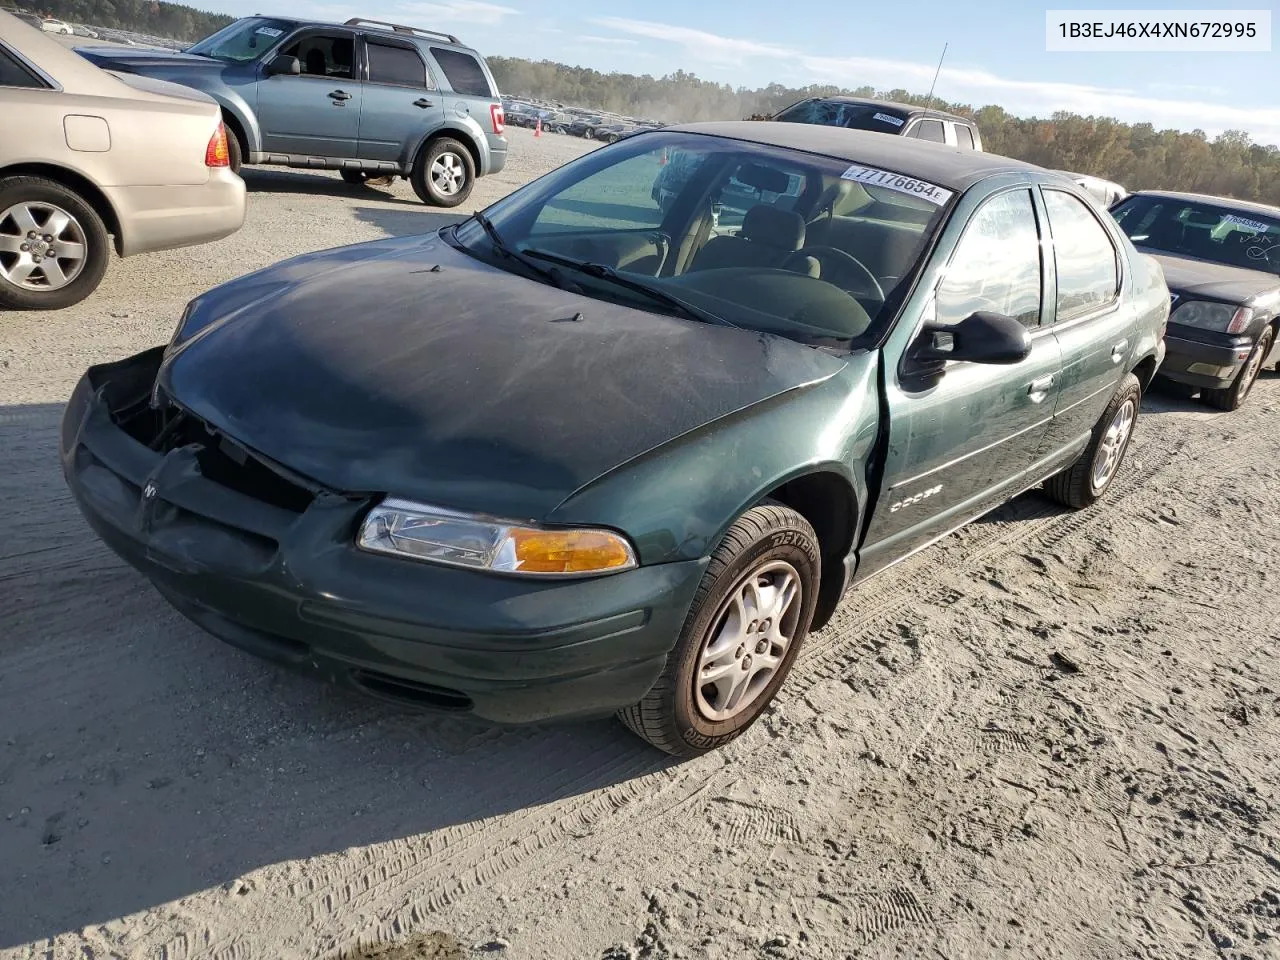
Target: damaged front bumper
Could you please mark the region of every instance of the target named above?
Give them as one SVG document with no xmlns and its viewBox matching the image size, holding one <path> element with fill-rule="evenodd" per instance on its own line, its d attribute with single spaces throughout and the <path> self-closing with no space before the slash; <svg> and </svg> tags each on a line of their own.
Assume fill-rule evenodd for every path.
<svg viewBox="0 0 1280 960">
<path fill-rule="evenodd" d="M 176 608 L 207 631 L 245 650 L 377 696 L 513 723 L 572 717 L 602 716 L 638 701 L 658 677 L 689 609 L 706 560 L 641 567 L 623 574 L 587 580 L 531 580 L 438 566 L 358 551 L 353 542 L 359 523 L 379 495 L 330 492 L 247 449 L 151 393 L 164 350 L 159 347 L 119 362 L 91 367 L 78 384 L 64 414 L 60 444 L 64 474 L 79 507 L 97 534 L 121 557 L 145 574 Z"/>
</svg>

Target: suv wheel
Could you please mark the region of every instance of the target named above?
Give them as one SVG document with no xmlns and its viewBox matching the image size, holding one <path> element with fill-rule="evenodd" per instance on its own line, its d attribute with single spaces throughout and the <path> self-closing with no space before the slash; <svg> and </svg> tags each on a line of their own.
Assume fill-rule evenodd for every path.
<svg viewBox="0 0 1280 960">
<path fill-rule="evenodd" d="M 1091 505 L 1102 497 L 1115 479 L 1128 447 L 1141 402 L 1141 386 L 1136 376 L 1131 373 L 1125 377 L 1095 426 L 1089 445 L 1072 466 L 1046 481 L 1044 488 L 1050 498 L 1068 507 L 1080 509 Z"/>
<path fill-rule="evenodd" d="M 1262 332 L 1239 375 L 1231 386 L 1219 389 L 1206 388 L 1201 391 L 1202 399 L 1211 406 L 1226 411 L 1233 411 L 1242 406 L 1258 377 L 1274 340 L 1274 329 L 1268 325 Z"/>
<path fill-rule="evenodd" d="M 677 756 L 692 757 L 731 742 L 752 724 L 770 703 L 789 672 L 812 621 L 820 579 L 820 552 L 813 528 L 798 512 L 768 501 L 747 511 L 734 522 L 711 558 L 679 638 L 657 682 L 639 703 L 620 712 L 619 717 L 631 730 L 660 749 Z"/>
<path fill-rule="evenodd" d="M 475 178 L 475 166 L 469 151 L 464 145 L 451 138 L 441 138 L 432 142 L 420 152 L 410 178 L 414 191 L 424 203 L 448 208 L 456 206 L 465 201 L 471 193 Z"/>
<path fill-rule="evenodd" d="M 238 137 L 230 125 L 223 121 L 227 140 L 229 168 L 232 173 L 239 175 L 243 162 L 243 148 Z"/>
<path fill-rule="evenodd" d="M 78 194 L 57 182 L 43 178 L 22 176 L 0 179 L 0 306 L 25 310 L 58 309 L 80 302 L 96 289 L 104 275 L 109 258 L 109 238 L 101 218 Z"/>
</svg>

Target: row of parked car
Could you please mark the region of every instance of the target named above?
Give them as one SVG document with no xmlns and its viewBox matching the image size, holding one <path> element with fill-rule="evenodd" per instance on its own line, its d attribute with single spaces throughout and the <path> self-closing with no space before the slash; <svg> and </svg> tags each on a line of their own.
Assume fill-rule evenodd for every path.
<svg viewBox="0 0 1280 960">
<path fill-rule="evenodd" d="M 538 128 L 546 132 L 575 136 L 607 143 L 612 143 L 631 133 L 646 129 L 657 129 L 666 125 L 661 122 L 578 108 L 532 98 L 504 98 L 503 105 L 508 124 L 528 128 Z"/>
</svg>

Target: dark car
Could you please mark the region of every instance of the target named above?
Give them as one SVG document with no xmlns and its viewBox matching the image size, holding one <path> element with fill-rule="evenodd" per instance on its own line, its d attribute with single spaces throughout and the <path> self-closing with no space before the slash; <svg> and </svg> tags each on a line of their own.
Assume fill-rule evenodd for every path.
<svg viewBox="0 0 1280 960">
<path fill-rule="evenodd" d="M 1277 329 L 1280 325 L 1280 208 L 1225 198 L 1151 191 L 1135 193 L 1111 209 L 1122 229 L 1138 248 L 1156 256 L 1163 266 L 1172 297 L 1167 359 L 1160 373 L 1167 379 L 1200 388 L 1201 399 L 1220 409 L 1234 410 L 1244 402 L 1262 368 L 1277 360 Z"/>
<path fill-rule="evenodd" d="M 26 11 L 9 11 L 18 19 L 39 30 L 44 31 L 44 22 L 42 18 Z"/>
<path fill-rule="evenodd" d="M 696 755 L 737 737 L 775 696 L 809 631 L 827 622 L 847 589 L 1040 482 L 1055 500 L 1080 508 L 1104 495 L 1122 463 L 1144 387 L 1158 367 L 1169 296 L 1156 263 L 1137 253 L 1106 214 L 1065 179 L 1016 161 L 892 137 L 816 127 L 737 121 L 645 131 L 583 155 L 463 222 L 423 236 L 395 238 L 304 255 L 216 288 L 190 302 L 170 343 L 85 373 L 63 417 L 62 464 L 75 499 L 97 533 L 189 618 L 230 643 L 380 696 L 512 722 L 619 714 L 631 729 L 671 754 Z M 802 185 L 786 208 L 756 200 L 734 215 L 741 228 L 712 236 L 710 200 L 731 181 L 779 197 L 796 177 Z M 649 194 L 661 156 L 677 149 L 701 160 L 664 213 Z M 834 197 L 855 197 L 850 215 L 831 213 Z"/>
<path fill-rule="evenodd" d="M 467 199 L 478 177 L 500 172 L 508 159 L 503 108 L 494 79 L 483 57 L 451 34 L 357 17 L 340 24 L 303 19 L 255 16 L 237 20 L 181 52 L 98 45 L 76 49 L 79 54 L 101 68 L 179 83 L 203 92 L 221 105 L 233 172 L 243 163 L 337 170 L 349 184 L 387 176 L 405 176 L 422 202 L 453 208 Z"/>
<path fill-rule="evenodd" d="M 945 144 L 962 149 L 982 150 L 981 136 L 975 123 L 965 117 L 909 104 L 845 96 L 806 98 L 788 107 L 772 117 L 776 121 L 824 125 L 898 135 Z"/>
</svg>

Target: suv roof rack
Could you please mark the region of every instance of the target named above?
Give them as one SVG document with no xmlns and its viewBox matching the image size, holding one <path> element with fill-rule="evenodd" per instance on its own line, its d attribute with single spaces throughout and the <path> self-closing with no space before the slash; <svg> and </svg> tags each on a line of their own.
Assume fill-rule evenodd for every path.
<svg viewBox="0 0 1280 960">
<path fill-rule="evenodd" d="M 461 41 L 456 36 L 442 32 L 423 29 L 411 26 L 358 17 L 353 17 L 345 22 L 345 25 L 354 26 L 362 25 L 379 27 L 389 29 L 395 32 L 419 35 L 430 37 L 442 38 L 451 43 L 460 45 Z"/>
</svg>

